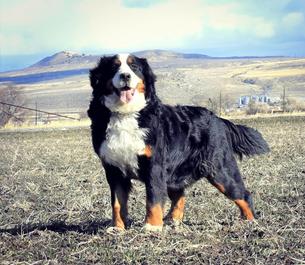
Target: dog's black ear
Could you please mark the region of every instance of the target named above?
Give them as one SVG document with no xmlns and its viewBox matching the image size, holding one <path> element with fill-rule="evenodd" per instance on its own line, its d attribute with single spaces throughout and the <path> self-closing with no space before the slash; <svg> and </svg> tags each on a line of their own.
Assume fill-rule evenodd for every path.
<svg viewBox="0 0 305 265">
<path fill-rule="evenodd" d="M 144 66 L 143 72 L 145 80 L 145 82 L 149 85 L 153 85 L 156 81 L 157 80 L 156 77 L 148 63 L 146 58 L 141 58 L 141 60 Z"/>
<path fill-rule="evenodd" d="M 156 76 L 153 72 L 146 59 L 145 58 L 141 58 L 141 60 L 143 67 L 143 71 L 145 87 L 145 95 L 146 99 L 151 100 L 153 101 L 157 99 L 156 92 L 154 84 L 156 81 Z"/>
<path fill-rule="evenodd" d="M 90 70 L 89 73 L 91 87 L 93 88 L 97 87 L 100 77 L 100 76 L 98 72 L 98 68 L 97 67 L 95 68 Z"/>
<path fill-rule="evenodd" d="M 89 74 L 90 78 L 90 83 L 93 89 L 98 87 L 101 86 L 102 86 L 103 81 L 107 79 L 108 73 L 111 68 L 113 57 L 102 56 L 100 60 L 97 66 L 97 67 L 94 68 L 90 70 Z"/>
</svg>

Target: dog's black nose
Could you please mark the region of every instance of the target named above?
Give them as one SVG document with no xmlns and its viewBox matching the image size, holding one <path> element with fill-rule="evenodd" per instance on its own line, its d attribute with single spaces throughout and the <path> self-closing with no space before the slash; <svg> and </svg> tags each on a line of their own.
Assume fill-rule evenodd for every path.
<svg viewBox="0 0 305 265">
<path fill-rule="evenodd" d="M 120 75 L 120 79 L 123 81 L 129 81 L 131 77 L 132 76 L 128 73 L 121 73 Z"/>
</svg>

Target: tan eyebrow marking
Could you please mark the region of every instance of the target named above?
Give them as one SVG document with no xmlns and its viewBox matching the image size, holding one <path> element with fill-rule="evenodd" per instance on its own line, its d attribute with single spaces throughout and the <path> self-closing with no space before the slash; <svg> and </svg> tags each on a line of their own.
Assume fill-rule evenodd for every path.
<svg viewBox="0 0 305 265">
<path fill-rule="evenodd" d="M 127 59 L 127 63 L 130 64 L 131 64 L 135 61 L 134 60 L 130 55 Z"/>
<path fill-rule="evenodd" d="M 115 58 L 114 63 L 114 64 L 119 65 L 121 65 L 121 60 L 120 62 L 119 58 Z"/>
</svg>

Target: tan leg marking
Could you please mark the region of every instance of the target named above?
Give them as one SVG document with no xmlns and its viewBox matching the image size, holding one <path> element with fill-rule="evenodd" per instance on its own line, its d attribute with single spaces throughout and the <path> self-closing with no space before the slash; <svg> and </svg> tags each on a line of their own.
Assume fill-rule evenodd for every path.
<svg viewBox="0 0 305 265">
<path fill-rule="evenodd" d="M 125 229 L 125 226 L 122 215 L 121 214 L 121 206 L 117 200 L 116 200 L 113 206 L 113 212 L 112 221 L 114 226 L 121 229 Z"/>
<path fill-rule="evenodd" d="M 157 204 L 151 207 L 147 207 L 147 210 L 146 219 L 145 223 L 154 226 L 162 226 L 163 224 L 163 210 L 160 204 Z"/>
<path fill-rule="evenodd" d="M 124 229 L 125 227 L 125 223 L 127 218 L 128 212 L 127 207 L 127 203 L 128 195 L 127 195 L 119 188 L 115 190 L 115 198 L 114 202 L 112 206 L 112 218 L 113 226 L 118 227 L 116 228 Z"/>
<path fill-rule="evenodd" d="M 254 218 L 254 216 L 251 209 L 246 201 L 241 199 L 237 199 L 239 200 L 234 200 L 234 201 L 240 209 L 243 214 L 246 218 L 248 220 L 252 221 Z"/>
<path fill-rule="evenodd" d="M 171 218 L 175 221 L 182 221 L 184 214 L 185 200 L 185 196 L 181 196 L 178 200 L 174 201 L 172 201 L 172 203 L 170 211 Z"/>
<path fill-rule="evenodd" d="M 213 185 L 222 193 L 226 192 L 225 191 L 225 189 L 223 185 L 219 183 L 214 183 Z"/>
</svg>

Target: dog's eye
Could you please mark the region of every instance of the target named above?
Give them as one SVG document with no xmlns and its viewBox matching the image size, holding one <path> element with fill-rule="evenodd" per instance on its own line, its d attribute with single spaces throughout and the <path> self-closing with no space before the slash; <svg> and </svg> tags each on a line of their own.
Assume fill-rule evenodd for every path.
<svg viewBox="0 0 305 265">
<path fill-rule="evenodd" d="M 133 71 L 140 71 L 140 73 L 142 69 L 139 65 L 135 64 L 131 64 L 130 67 Z"/>
</svg>

